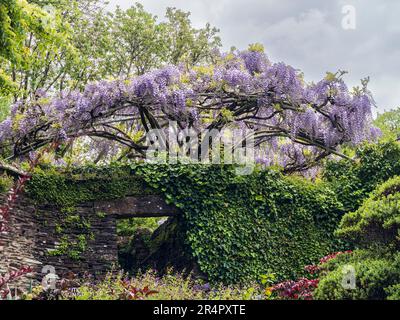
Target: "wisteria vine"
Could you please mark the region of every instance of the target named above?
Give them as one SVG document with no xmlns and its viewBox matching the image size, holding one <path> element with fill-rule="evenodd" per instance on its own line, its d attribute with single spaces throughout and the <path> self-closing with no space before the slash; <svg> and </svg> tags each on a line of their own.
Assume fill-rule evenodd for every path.
<svg viewBox="0 0 400 320">
<path fill-rule="evenodd" d="M 346 156 L 340 152 L 340 146 L 347 143 L 354 144 L 375 138 L 379 133 L 371 124 L 371 109 L 375 102 L 367 88 L 368 80 L 363 80 L 361 87 L 350 91 L 343 80 L 344 72 L 330 73 L 322 80 L 316 83 L 307 83 L 299 71 L 281 62 L 273 64 L 262 51 L 250 50 L 218 55 L 213 65 L 199 66 L 188 70 L 181 66 L 169 66 L 130 80 L 103 81 L 87 85 L 83 91 L 68 90 L 56 95 L 39 90 L 31 101 L 19 101 L 14 105 L 10 116 L 0 124 L 0 151 L 11 159 L 22 157 L 30 152 L 46 145 L 55 139 L 66 141 L 84 136 L 120 144 L 123 155 L 143 156 L 148 146 L 143 135 L 150 130 L 167 128 L 169 121 L 176 121 L 180 129 L 190 128 L 199 131 L 232 127 L 254 130 L 258 161 L 267 165 L 277 164 L 291 171 L 308 169 L 320 160 L 330 155 Z"/>
</svg>

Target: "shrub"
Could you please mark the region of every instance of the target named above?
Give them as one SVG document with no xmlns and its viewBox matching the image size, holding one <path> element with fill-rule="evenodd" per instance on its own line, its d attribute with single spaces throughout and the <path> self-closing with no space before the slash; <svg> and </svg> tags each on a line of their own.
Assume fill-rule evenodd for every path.
<svg viewBox="0 0 400 320">
<path fill-rule="evenodd" d="M 345 252 L 337 252 L 324 257 L 320 259 L 319 264 L 305 266 L 304 270 L 309 273 L 308 278 L 304 277 L 296 280 L 287 280 L 283 282 L 276 284 L 270 287 L 265 290 L 270 293 L 272 298 L 282 299 L 287 300 L 287 299 L 292 300 L 312 300 L 314 297 L 314 290 L 318 287 L 319 281 L 318 277 L 321 271 L 324 271 L 326 263 L 340 255 L 353 253 L 350 250 Z"/>
<path fill-rule="evenodd" d="M 318 287 L 315 292 L 315 297 L 319 299 L 394 299 L 398 296 L 397 285 L 400 281 L 400 260 L 399 245 L 400 209 L 399 205 L 400 195 L 400 177 L 394 177 L 377 188 L 357 211 L 346 214 L 342 219 L 336 234 L 343 238 L 349 239 L 362 249 L 356 250 L 352 256 L 341 256 L 327 264 L 327 270 L 320 280 Z M 354 289 L 347 289 L 342 285 L 343 275 L 343 269 L 346 265 L 354 268 L 356 284 Z"/>
<path fill-rule="evenodd" d="M 143 274 L 139 274 L 135 277 L 131 278 L 123 273 L 109 273 L 102 281 L 95 281 L 91 278 L 68 280 L 64 279 L 58 282 L 56 290 L 47 291 L 37 288 L 30 294 L 25 297 L 27 299 L 38 299 L 45 300 L 49 299 L 74 300 L 234 300 L 253 299 L 261 294 L 261 289 L 256 285 L 248 284 L 248 288 L 222 286 L 222 285 L 213 286 L 200 280 L 196 280 L 179 273 L 174 273 L 170 270 L 167 274 L 161 277 L 155 272 L 150 270 Z"/>
<path fill-rule="evenodd" d="M 362 246 L 391 246 L 398 247 L 399 243 L 400 227 L 400 177 L 396 177 L 389 180 L 378 187 L 357 211 L 349 213 L 344 216 L 336 233 L 340 237 L 349 239 Z"/>
<path fill-rule="evenodd" d="M 12 299 L 12 293 L 8 286 L 11 282 L 32 272 L 32 268 L 28 266 L 24 266 L 16 270 L 11 271 L 5 274 L 4 276 L 0 274 L 0 300 L 7 299 Z M 18 297 L 13 297 L 16 298 Z"/>
<path fill-rule="evenodd" d="M 396 284 L 396 285 L 389 286 L 389 287 L 385 289 L 385 291 L 387 295 L 387 300 L 400 300 L 400 284 Z"/>
<path fill-rule="evenodd" d="M 389 255 L 383 255 L 379 253 L 359 250 L 348 256 L 339 257 L 332 262 L 324 276 L 321 277 L 319 284 L 314 294 L 315 299 L 344 300 L 342 299 L 361 300 L 380 300 L 388 298 L 387 288 L 400 281 L 400 255 L 391 256 Z M 346 266 L 351 266 L 355 271 L 355 289 L 345 288 L 342 284 L 344 277 L 344 271 Z"/>
</svg>

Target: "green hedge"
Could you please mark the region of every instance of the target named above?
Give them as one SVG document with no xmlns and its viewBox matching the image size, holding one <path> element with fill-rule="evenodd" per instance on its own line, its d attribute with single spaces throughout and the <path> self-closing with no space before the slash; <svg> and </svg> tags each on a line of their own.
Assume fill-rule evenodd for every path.
<svg viewBox="0 0 400 320">
<path fill-rule="evenodd" d="M 394 177 L 378 187 L 357 211 L 349 213 L 344 216 L 336 233 L 340 237 L 345 238 L 363 247 L 376 246 L 399 248 L 400 244 L 400 177 Z"/>
<path fill-rule="evenodd" d="M 393 255 L 386 252 L 366 250 L 358 250 L 351 254 L 341 255 L 329 263 L 328 262 L 327 271 L 321 278 L 317 289 L 314 294 L 314 299 L 331 300 L 373 300 L 394 299 L 398 288 L 396 285 L 400 282 L 400 254 Z M 344 268 L 349 266 L 353 267 L 355 271 L 355 289 L 347 289 L 342 286 L 343 274 Z"/>
</svg>

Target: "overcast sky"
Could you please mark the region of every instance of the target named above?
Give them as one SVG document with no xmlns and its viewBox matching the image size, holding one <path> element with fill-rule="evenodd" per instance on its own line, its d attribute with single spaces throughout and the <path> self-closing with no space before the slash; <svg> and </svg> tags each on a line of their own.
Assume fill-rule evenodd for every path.
<svg viewBox="0 0 400 320">
<path fill-rule="evenodd" d="M 259 42 L 263 44 L 270 59 L 275 62 L 283 61 L 303 71 L 308 80 L 316 81 L 324 77 L 326 71 L 335 71 L 339 69 L 349 71 L 346 80 L 349 85 L 357 85 L 360 78 L 371 76 L 370 88 L 379 106 L 379 111 L 392 109 L 400 106 L 400 1 L 396 0 L 287 0 L 146 0 L 139 1 L 124 0 L 110 0 L 110 9 L 118 5 L 126 9 L 135 2 L 141 2 L 147 11 L 157 15 L 162 20 L 166 7 L 174 7 L 191 12 L 191 20 L 197 28 L 208 22 L 220 29 L 224 47 L 227 51 L 232 46 L 245 49 L 251 43 Z M 343 7 L 349 5 L 355 9 L 355 30 L 349 11 L 342 13 Z M 347 25 L 351 29 L 343 29 L 343 18 Z"/>
</svg>

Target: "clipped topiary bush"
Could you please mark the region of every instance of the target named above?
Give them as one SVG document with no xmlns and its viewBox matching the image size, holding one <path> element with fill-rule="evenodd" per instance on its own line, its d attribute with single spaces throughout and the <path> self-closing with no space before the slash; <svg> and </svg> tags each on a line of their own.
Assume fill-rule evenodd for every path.
<svg viewBox="0 0 400 320">
<path fill-rule="evenodd" d="M 400 240 L 400 177 L 394 177 L 378 187 L 358 210 L 344 215 L 336 234 L 342 238 L 352 241 L 362 249 L 356 250 L 353 254 L 340 256 L 328 263 L 326 273 L 321 277 L 318 287 L 315 292 L 315 299 L 395 299 L 399 297 L 398 285 L 400 281 L 400 254 L 399 250 Z M 354 269 L 356 288 L 350 289 L 342 285 L 344 275 L 342 270 L 349 266 Z"/>
<path fill-rule="evenodd" d="M 325 266 L 326 271 L 322 274 L 317 288 L 314 293 L 314 299 L 333 300 L 382 300 L 388 297 L 387 288 L 400 281 L 400 255 L 383 254 L 379 252 L 374 252 L 358 250 L 350 254 L 339 256 Z M 343 285 L 350 267 L 354 270 L 355 287 L 352 289 Z"/>
<path fill-rule="evenodd" d="M 396 248 L 400 243 L 400 177 L 395 177 L 380 185 L 357 211 L 349 213 L 344 216 L 336 233 L 340 237 L 348 239 L 363 246 L 392 246 Z"/>
</svg>

